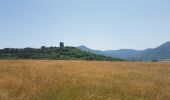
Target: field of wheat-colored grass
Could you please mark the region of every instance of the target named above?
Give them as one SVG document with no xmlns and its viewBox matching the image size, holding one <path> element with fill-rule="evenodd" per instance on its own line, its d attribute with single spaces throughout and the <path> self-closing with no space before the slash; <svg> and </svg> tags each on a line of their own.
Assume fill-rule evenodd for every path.
<svg viewBox="0 0 170 100">
<path fill-rule="evenodd" d="M 113 62 L 91 61 L 66 61 L 44 60 L 0 60 L 0 100 L 170 100 L 170 63 L 148 62 Z"/>
</svg>

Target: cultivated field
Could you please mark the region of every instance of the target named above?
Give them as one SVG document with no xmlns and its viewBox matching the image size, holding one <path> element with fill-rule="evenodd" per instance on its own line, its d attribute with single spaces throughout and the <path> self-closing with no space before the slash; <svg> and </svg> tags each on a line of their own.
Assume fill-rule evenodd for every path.
<svg viewBox="0 0 170 100">
<path fill-rule="evenodd" d="M 153 63 L 135 62 L 110 62 L 88 61 L 71 61 L 39 60 L 0 60 L 0 100 L 170 100 L 170 63 L 161 63 L 157 62 Z"/>
</svg>

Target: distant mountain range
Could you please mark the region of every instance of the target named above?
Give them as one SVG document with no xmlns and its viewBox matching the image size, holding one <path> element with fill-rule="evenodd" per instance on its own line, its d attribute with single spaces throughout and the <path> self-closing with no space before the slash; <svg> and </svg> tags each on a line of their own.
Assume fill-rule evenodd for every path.
<svg viewBox="0 0 170 100">
<path fill-rule="evenodd" d="M 139 50 L 127 49 L 111 50 L 102 51 L 100 50 L 94 50 L 82 45 L 82 46 L 77 47 L 83 51 L 86 51 L 97 54 L 102 55 L 113 57 L 114 57 L 130 60 L 146 60 L 144 61 L 153 60 L 168 59 L 170 59 L 170 41 L 168 42 L 167 42 L 155 48 L 150 49 L 152 48 L 150 48 L 145 50 Z"/>
</svg>

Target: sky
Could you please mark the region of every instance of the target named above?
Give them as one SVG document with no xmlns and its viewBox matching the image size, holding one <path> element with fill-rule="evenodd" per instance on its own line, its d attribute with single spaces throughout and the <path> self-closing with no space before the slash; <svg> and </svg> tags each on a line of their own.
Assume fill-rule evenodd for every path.
<svg viewBox="0 0 170 100">
<path fill-rule="evenodd" d="M 102 50 L 129 49 L 133 49 L 142 50 L 148 48 L 153 48 L 158 46 L 170 40 L 170 0 L 0 0 L 0 48 L 5 48 L 7 47 L 16 48 L 33 47 L 38 48 L 42 46 L 58 46 L 60 41 L 62 41 L 68 46 L 75 46 L 84 45 L 90 48 L 95 49 Z"/>
</svg>

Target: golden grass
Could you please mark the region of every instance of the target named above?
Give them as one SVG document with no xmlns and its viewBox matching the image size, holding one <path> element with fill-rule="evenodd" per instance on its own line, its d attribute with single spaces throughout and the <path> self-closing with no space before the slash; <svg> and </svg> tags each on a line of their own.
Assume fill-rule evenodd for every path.
<svg viewBox="0 0 170 100">
<path fill-rule="evenodd" d="M 44 60 L 0 60 L 0 100 L 170 100 L 170 63 L 155 63 L 147 62 L 149 63 L 141 62 L 119 62 L 85 61 L 66 61 Z"/>
</svg>

